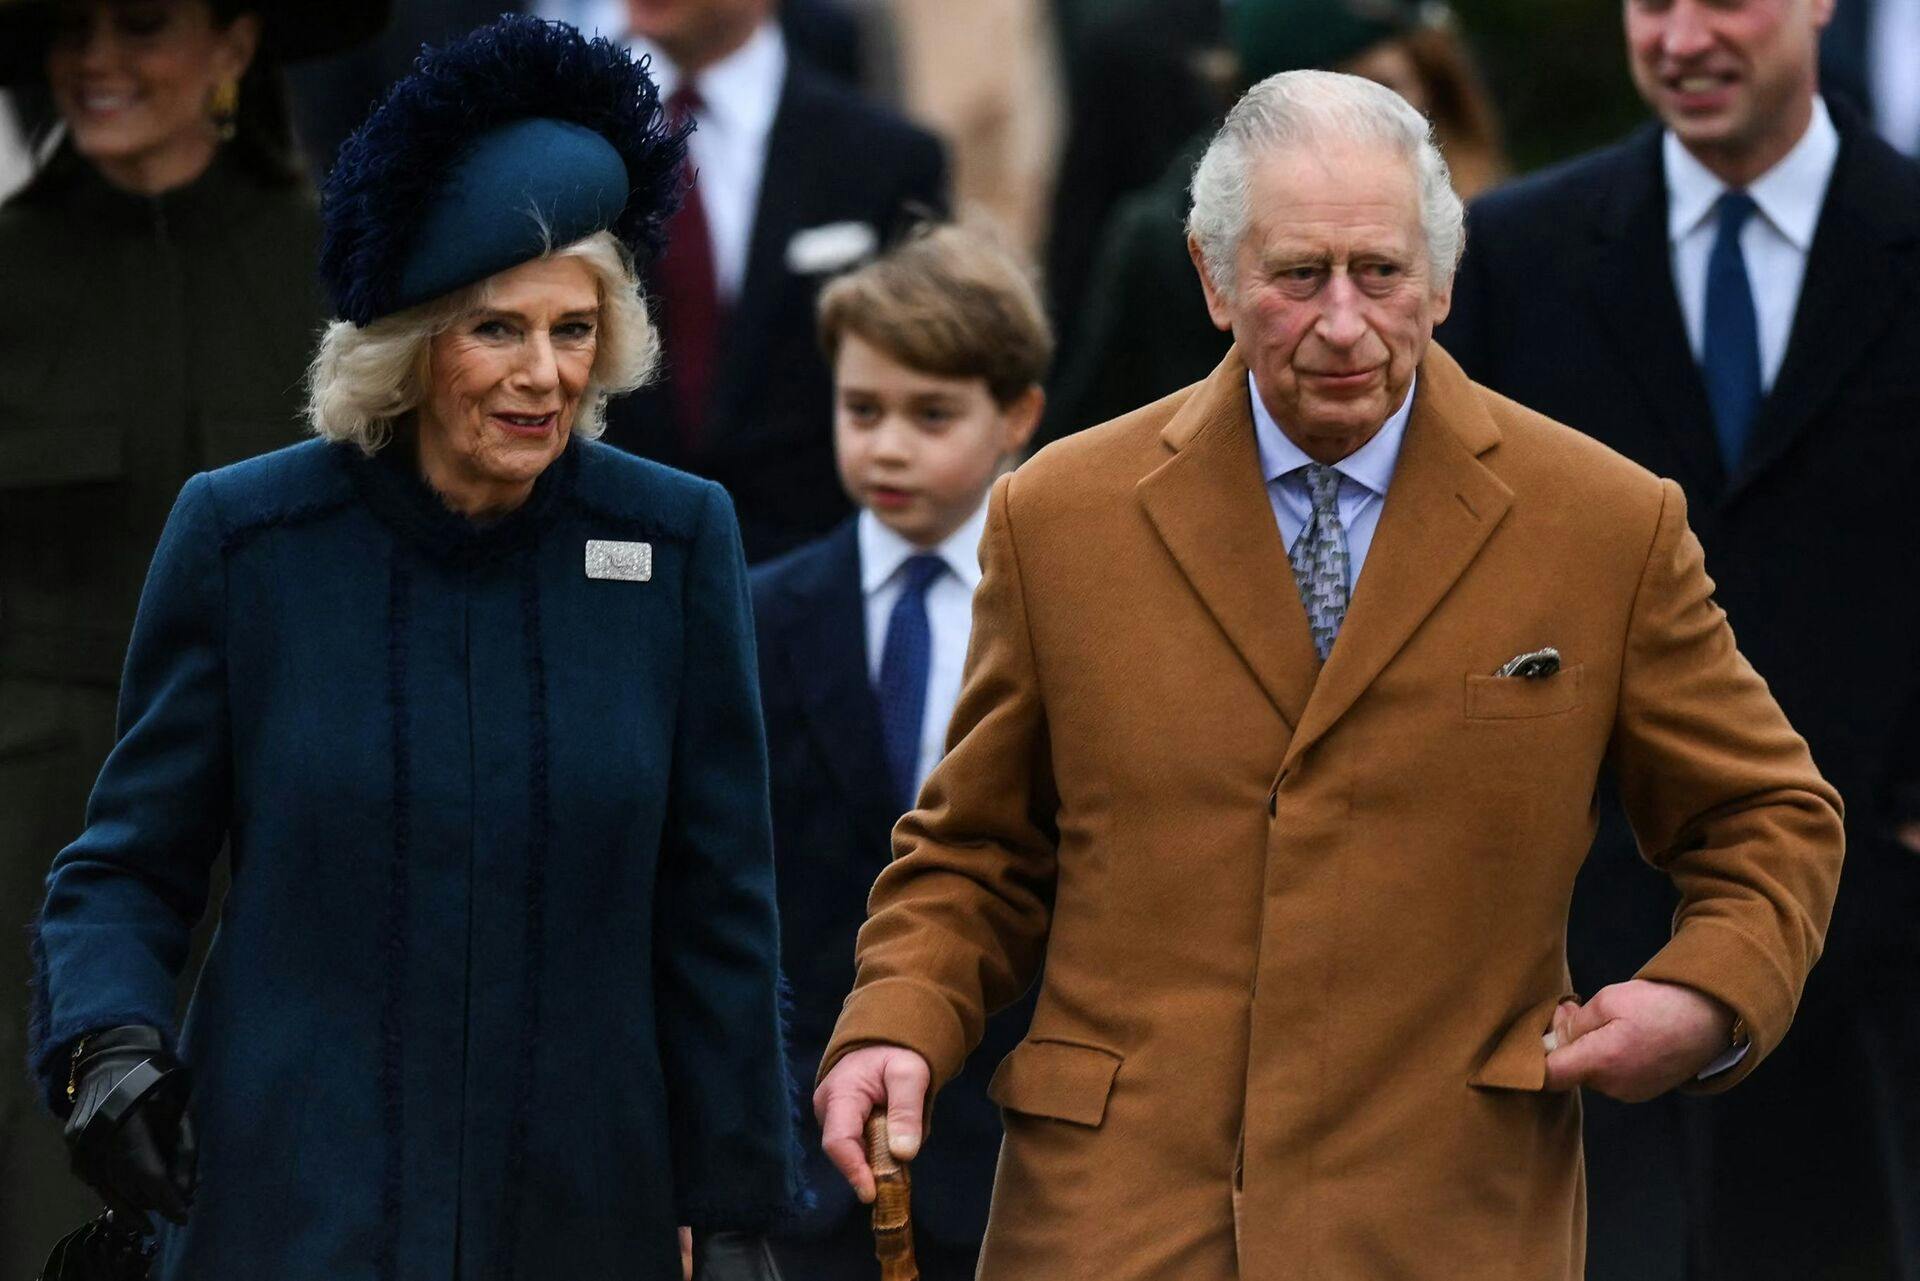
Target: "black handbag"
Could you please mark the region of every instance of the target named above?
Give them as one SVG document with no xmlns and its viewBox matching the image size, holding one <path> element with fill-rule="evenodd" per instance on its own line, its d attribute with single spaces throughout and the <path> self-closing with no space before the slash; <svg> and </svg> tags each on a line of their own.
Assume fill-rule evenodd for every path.
<svg viewBox="0 0 1920 1281">
<path fill-rule="evenodd" d="M 38 1281 L 148 1281 L 157 1247 L 144 1220 L 136 1227 L 130 1226 L 110 1209 L 56 1243 Z"/>
</svg>

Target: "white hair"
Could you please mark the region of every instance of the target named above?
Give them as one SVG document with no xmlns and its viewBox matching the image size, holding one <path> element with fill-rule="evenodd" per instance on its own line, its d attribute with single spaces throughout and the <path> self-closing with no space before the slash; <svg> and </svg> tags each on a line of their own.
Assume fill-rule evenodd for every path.
<svg viewBox="0 0 1920 1281">
<path fill-rule="evenodd" d="M 328 324 L 309 372 L 308 423 L 314 434 L 333 442 L 352 442 L 370 456 L 390 441 L 395 423 L 418 407 L 427 393 L 429 343 L 433 338 L 488 304 L 493 278 L 427 303 L 375 320 L 363 328 L 339 319 Z M 599 293 L 600 313 L 595 354 L 582 406 L 571 431 L 587 439 L 603 433 L 606 400 L 645 385 L 658 365 L 660 345 L 631 256 L 612 233 L 603 231 L 541 255 L 547 258 L 579 258 L 591 271 Z"/>
<path fill-rule="evenodd" d="M 1289 147 L 1323 148 L 1337 142 L 1382 145 L 1398 150 L 1413 166 L 1418 185 L 1421 225 L 1436 290 L 1452 281 L 1465 245 L 1464 210 L 1428 121 L 1395 91 L 1361 77 L 1324 71 L 1299 70 L 1280 73 L 1254 84 L 1231 110 L 1193 173 L 1187 230 L 1198 244 L 1214 285 L 1230 295 L 1234 291 L 1237 253 L 1249 222 L 1253 162 L 1258 156 Z"/>
</svg>

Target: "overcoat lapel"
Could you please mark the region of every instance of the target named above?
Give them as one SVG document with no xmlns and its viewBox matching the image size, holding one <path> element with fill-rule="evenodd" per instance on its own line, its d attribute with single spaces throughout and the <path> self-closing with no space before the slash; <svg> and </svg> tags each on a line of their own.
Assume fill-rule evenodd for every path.
<svg viewBox="0 0 1920 1281">
<path fill-rule="evenodd" d="M 1161 436 L 1174 455 L 1139 482 L 1136 493 L 1158 535 L 1193 588 L 1290 728 L 1299 724 L 1320 663 L 1265 488 L 1255 440 L 1245 365 L 1235 350 L 1169 421 Z"/>
<path fill-rule="evenodd" d="M 867 673 L 864 603 L 861 591 L 857 538 L 852 520 L 832 534 L 827 554 L 809 580 L 792 582 L 785 592 L 785 616 L 782 632 L 807 729 L 819 745 L 822 756 L 855 811 L 889 829 L 898 815 L 889 787 L 877 704 Z"/>
<path fill-rule="evenodd" d="M 1636 136 L 1623 155 L 1621 181 L 1597 214 L 1595 256 L 1585 272 L 1595 307 L 1623 366 L 1634 380 L 1694 479 L 1696 492 L 1719 494 L 1727 484 L 1702 377 L 1694 361 L 1672 276 L 1666 193 L 1658 129 L 1649 129 Z"/>
<path fill-rule="evenodd" d="M 1341 630 L 1297 726 L 1282 767 L 1299 757 L 1339 721 L 1448 593 L 1509 509 L 1513 492 L 1476 458 L 1499 442 L 1501 434 L 1457 363 L 1432 345 L 1421 364 L 1415 401 L 1378 525 Z"/>
<path fill-rule="evenodd" d="M 1857 365 L 1901 308 L 1915 305 L 1914 247 L 1920 240 L 1920 212 L 1905 210 L 1904 215 L 1884 216 L 1886 186 L 1873 171 L 1872 154 L 1851 127 L 1844 138 L 1811 249 L 1788 349 L 1774 386 L 1763 402 L 1746 455 L 1729 489 L 1729 500 L 1784 454 L 1853 375 Z"/>
</svg>

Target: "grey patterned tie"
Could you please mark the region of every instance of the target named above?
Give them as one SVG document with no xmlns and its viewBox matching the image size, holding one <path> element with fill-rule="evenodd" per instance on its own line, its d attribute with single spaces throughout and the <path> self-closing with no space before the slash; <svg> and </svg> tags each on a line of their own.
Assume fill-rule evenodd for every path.
<svg viewBox="0 0 1920 1281">
<path fill-rule="evenodd" d="M 1323 660 L 1327 658 L 1347 612 L 1350 590 L 1348 545 L 1336 504 L 1342 475 L 1331 467 L 1312 463 L 1303 469 L 1312 504 L 1311 518 L 1292 546 L 1289 557 L 1316 649 Z"/>
</svg>

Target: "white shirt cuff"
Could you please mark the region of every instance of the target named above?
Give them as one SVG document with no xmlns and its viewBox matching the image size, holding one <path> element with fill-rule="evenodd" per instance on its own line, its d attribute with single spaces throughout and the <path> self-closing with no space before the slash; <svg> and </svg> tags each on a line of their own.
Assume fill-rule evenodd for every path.
<svg viewBox="0 0 1920 1281">
<path fill-rule="evenodd" d="M 1696 1076 L 1696 1080 L 1702 1081 L 1719 1074 L 1739 1064 L 1751 1048 L 1751 1040 L 1743 1039 L 1719 1056 Z"/>
</svg>

